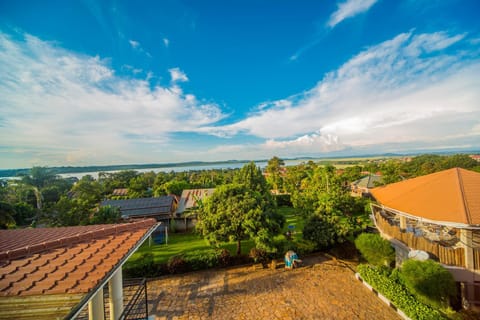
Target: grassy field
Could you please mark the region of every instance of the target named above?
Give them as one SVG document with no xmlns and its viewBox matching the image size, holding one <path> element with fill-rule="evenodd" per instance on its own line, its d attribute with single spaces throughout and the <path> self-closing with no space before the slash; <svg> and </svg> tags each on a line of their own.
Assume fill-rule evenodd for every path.
<svg viewBox="0 0 480 320">
<path fill-rule="evenodd" d="M 134 265 L 143 253 L 152 253 L 154 256 L 154 261 L 157 263 L 166 263 L 171 256 L 190 251 L 202 250 L 211 248 L 205 240 L 201 236 L 194 233 L 170 233 L 168 237 L 168 244 L 150 244 L 147 240 L 127 262 L 125 266 Z M 288 207 L 280 207 L 278 211 L 286 217 L 286 223 L 281 234 L 277 235 L 275 239 L 285 238 L 285 235 L 288 230 L 293 231 L 292 236 L 297 239 L 301 238 L 304 222 L 299 216 L 295 215 L 295 209 Z M 254 240 L 242 241 L 242 254 L 248 254 L 250 249 L 254 247 Z M 229 250 L 232 255 L 235 255 L 236 251 L 236 242 L 231 242 L 229 243 L 223 243 L 220 247 Z M 288 226 L 295 226 L 289 230 Z"/>
</svg>

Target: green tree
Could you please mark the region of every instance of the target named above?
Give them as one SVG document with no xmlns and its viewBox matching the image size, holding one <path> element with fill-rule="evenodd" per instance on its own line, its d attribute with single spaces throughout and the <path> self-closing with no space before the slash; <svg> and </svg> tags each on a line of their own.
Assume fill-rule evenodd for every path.
<svg viewBox="0 0 480 320">
<path fill-rule="evenodd" d="M 121 213 L 119 207 L 111 206 L 103 206 L 98 209 L 98 211 L 93 214 L 90 218 L 90 224 L 110 224 L 119 222 L 121 218 Z"/>
<path fill-rule="evenodd" d="M 33 208 L 30 204 L 23 202 L 18 202 L 13 206 L 14 210 L 14 214 L 13 217 L 15 220 L 17 226 L 23 226 L 30 225 L 33 221 L 35 217 L 36 213 L 34 207 Z"/>
<path fill-rule="evenodd" d="M 283 190 L 282 168 L 285 164 L 284 161 L 276 156 L 275 156 L 269 160 L 265 169 L 265 171 L 267 175 L 267 181 L 273 190 Z"/>
<path fill-rule="evenodd" d="M 234 179 L 234 183 L 241 184 L 245 185 L 248 189 L 259 192 L 262 194 L 269 194 L 269 189 L 265 178 L 262 173 L 261 169 L 252 161 L 241 168 L 241 170 L 235 175 Z"/>
<path fill-rule="evenodd" d="M 336 236 L 336 232 L 335 228 L 332 224 L 321 217 L 317 215 L 314 215 L 309 218 L 305 224 L 303 231 L 303 238 L 313 242 L 319 250 L 327 248 L 335 243 Z"/>
<path fill-rule="evenodd" d="M 0 201 L 0 229 L 4 229 L 13 228 L 15 225 L 15 221 L 13 217 L 15 213 L 14 209 L 9 203 Z"/>
<path fill-rule="evenodd" d="M 241 254 L 241 241 L 247 239 L 254 239 L 258 246 L 270 247 L 274 235 L 280 231 L 283 225 L 282 220 L 279 216 L 275 214 L 270 202 L 265 200 L 261 193 L 244 185 L 234 184 L 229 184 L 217 188 L 213 195 L 205 200 L 199 212 L 199 221 L 196 227 L 203 236 L 212 244 L 217 244 L 223 241 L 233 241 L 237 242 L 237 254 Z"/>
<path fill-rule="evenodd" d="M 365 259 L 371 264 L 377 266 L 390 266 L 395 259 L 395 253 L 390 243 L 379 235 L 378 234 L 362 233 L 355 240 L 355 245 Z"/>
<path fill-rule="evenodd" d="M 51 224 L 57 226 L 70 226 L 87 225 L 89 222 L 91 209 L 90 204 L 80 199 L 71 199 L 63 195 L 57 203 L 56 203 L 51 216 Z"/>
</svg>

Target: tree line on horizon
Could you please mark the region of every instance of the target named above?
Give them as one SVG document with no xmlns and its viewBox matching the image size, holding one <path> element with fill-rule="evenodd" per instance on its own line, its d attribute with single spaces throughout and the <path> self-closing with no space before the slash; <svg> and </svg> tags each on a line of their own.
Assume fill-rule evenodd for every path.
<svg viewBox="0 0 480 320">
<path fill-rule="evenodd" d="M 47 167 L 33 167 L 28 174 L 21 176 L 19 180 L 0 180 L 0 228 L 12 228 L 30 226 L 57 226 L 80 225 L 99 223 L 111 223 L 119 220 L 119 211 L 111 208 L 99 208 L 99 203 L 103 200 L 112 197 L 113 190 L 117 188 L 128 188 L 128 198 L 155 197 L 170 194 L 180 195 L 184 189 L 203 188 L 214 188 L 238 182 L 238 176 L 242 169 L 201 170 L 182 172 L 150 172 L 140 173 L 133 170 L 128 170 L 111 173 L 101 172 L 97 180 L 87 175 L 76 181 L 59 177 Z M 302 214 L 309 216 L 316 212 L 324 211 L 332 214 L 331 221 L 341 224 L 334 212 L 350 212 L 355 206 L 344 192 L 349 183 L 362 177 L 366 172 L 382 174 L 384 183 L 390 183 L 455 167 L 459 167 L 480 172 L 480 164 L 465 154 L 445 156 L 427 154 L 414 157 L 407 162 L 395 158 L 375 161 L 360 161 L 355 165 L 338 170 L 332 165 L 325 165 L 309 161 L 298 165 L 285 167 L 284 161 L 277 157 L 270 159 L 263 173 L 267 189 L 290 195 L 290 203 Z"/>
</svg>

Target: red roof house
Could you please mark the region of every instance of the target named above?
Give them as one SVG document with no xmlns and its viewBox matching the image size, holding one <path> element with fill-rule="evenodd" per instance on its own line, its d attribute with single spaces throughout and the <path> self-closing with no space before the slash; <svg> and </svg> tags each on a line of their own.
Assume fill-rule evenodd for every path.
<svg viewBox="0 0 480 320">
<path fill-rule="evenodd" d="M 55 319 L 74 318 L 88 305 L 91 319 L 104 319 L 103 286 L 108 283 L 112 300 L 109 310 L 118 318 L 123 310 L 122 285 L 122 266 L 128 258 L 149 236 L 157 226 L 157 222 L 152 219 L 122 224 L 12 230 L 0 230 L 0 319 Z"/>
</svg>

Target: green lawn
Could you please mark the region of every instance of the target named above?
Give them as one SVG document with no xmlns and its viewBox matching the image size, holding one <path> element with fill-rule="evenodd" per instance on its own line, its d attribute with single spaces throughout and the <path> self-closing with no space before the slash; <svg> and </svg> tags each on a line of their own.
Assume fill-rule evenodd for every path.
<svg viewBox="0 0 480 320">
<path fill-rule="evenodd" d="M 295 209 L 291 207 L 280 207 L 278 212 L 285 216 L 286 220 L 286 222 L 284 227 L 282 231 L 282 235 L 284 235 L 289 229 L 292 233 L 292 237 L 295 239 L 299 239 L 302 238 L 302 232 L 304 225 L 304 221 L 302 217 L 300 215 L 296 214 Z M 289 228 L 289 226 L 294 226 L 294 228 Z"/>
<path fill-rule="evenodd" d="M 151 252 L 154 256 L 154 261 L 157 263 L 166 263 L 171 256 L 190 251 L 202 250 L 211 248 L 202 237 L 194 233 L 169 233 L 168 240 L 168 244 L 162 244 L 158 245 L 153 243 L 150 245 L 148 239 L 127 262 L 125 266 L 134 265 L 143 253 Z M 292 236 L 297 239 L 301 238 L 304 223 L 301 217 L 295 215 L 295 209 L 288 207 L 280 207 L 278 211 L 286 217 L 286 223 L 281 234 L 276 237 L 276 239 L 284 238 L 285 233 L 289 230 L 288 226 L 292 225 L 296 227 L 290 230 L 294 232 Z M 254 240 L 242 241 L 242 254 L 248 254 L 250 249 L 254 247 Z M 236 242 L 224 243 L 219 247 L 229 250 L 232 255 L 236 255 Z"/>
</svg>

